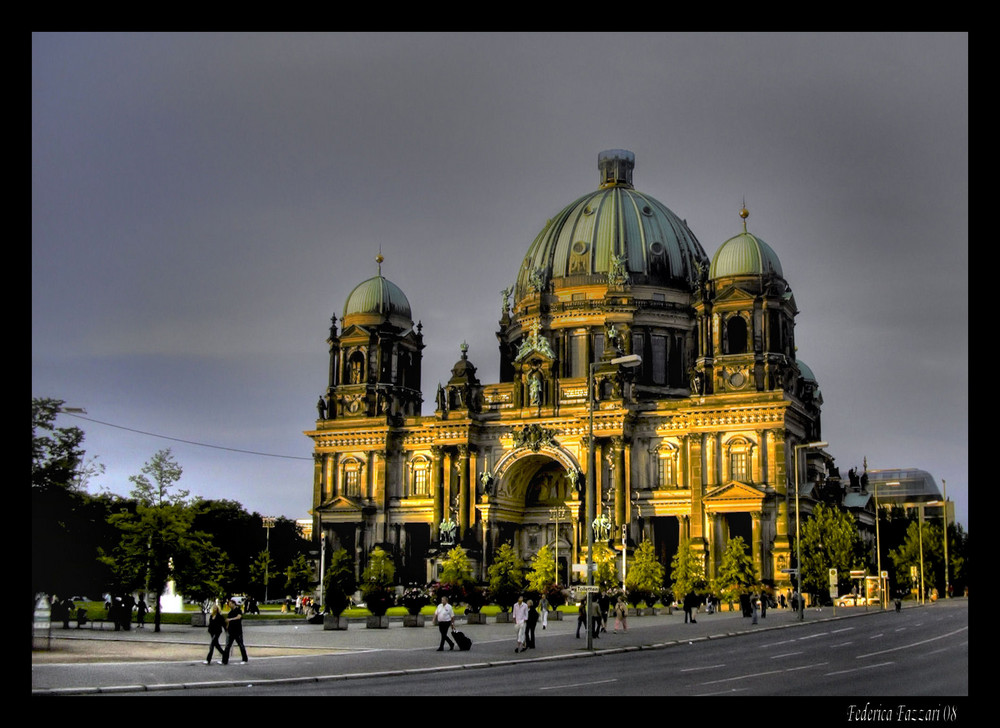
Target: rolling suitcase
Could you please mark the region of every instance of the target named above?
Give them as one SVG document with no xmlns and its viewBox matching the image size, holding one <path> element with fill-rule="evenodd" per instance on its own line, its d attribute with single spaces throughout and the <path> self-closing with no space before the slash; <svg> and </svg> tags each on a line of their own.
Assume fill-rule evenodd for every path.
<svg viewBox="0 0 1000 728">
<path fill-rule="evenodd" d="M 471 650 L 472 640 L 462 632 L 453 630 L 452 635 L 460 651 L 466 651 Z"/>
</svg>

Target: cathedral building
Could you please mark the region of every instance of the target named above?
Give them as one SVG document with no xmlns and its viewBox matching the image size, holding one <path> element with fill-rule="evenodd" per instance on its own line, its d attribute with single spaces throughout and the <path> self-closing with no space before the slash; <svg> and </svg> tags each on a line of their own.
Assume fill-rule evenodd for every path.
<svg viewBox="0 0 1000 728">
<path fill-rule="evenodd" d="M 666 567 L 681 543 L 689 539 L 713 575 L 729 538 L 743 537 L 761 578 L 787 588 L 795 523 L 795 446 L 819 441 L 822 398 L 814 374 L 795 354 L 796 301 L 774 249 L 747 229 L 748 212 L 710 258 L 684 220 L 633 185 L 634 155 L 622 149 L 600 153 L 598 189 L 574 200 L 551 218 L 529 246 L 512 287 L 503 290 L 498 330 L 500 382 L 481 383 L 464 345 L 448 381 L 432 394 L 433 413 L 422 414 L 421 363 L 424 337 L 404 292 L 380 272 L 349 292 L 339 324 L 334 315 L 328 336 L 329 372 L 314 428 L 305 433 L 314 444 L 313 534 L 354 555 L 359 574 L 376 544 L 394 554 L 400 583 L 435 580 L 440 562 L 454 545 L 464 546 L 482 579 L 498 546 L 510 542 L 526 562 L 545 544 L 556 550 L 562 584 L 582 578 L 571 566 L 586 561 L 588 442 L 595 437 L 595 526 L 604 527 L 599 536 L 628 551 L 649 539 Z M 802 485 L 822 481 L 833 460 L 823 450 L 801 449 L 797 464 Z"/>
</svg>

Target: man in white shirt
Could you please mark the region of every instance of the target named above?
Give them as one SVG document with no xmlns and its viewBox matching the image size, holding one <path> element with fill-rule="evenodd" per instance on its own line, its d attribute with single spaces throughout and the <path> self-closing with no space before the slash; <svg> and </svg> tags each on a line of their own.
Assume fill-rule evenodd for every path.
<svg viewBox="0 0 1000 728">
<path fill-rule="evenodd" d="M 449 645 L 449 650 L 454 649 L 454 643 L 450 638 L 448 634 L 453 625 L 455 615 L 447 597 L 441 596 L 441 603 L 437 606 L 434 616 L 434 622 L 438 626 L 441 636 L 441 641 L 437 651 L 442 651 L 446 641 Z"/>
<path fill-rule="evenodd" d="M 526 626 L 528 614 L 528 606 L 520 595 L 517 602 L 513 607 L 513 615 L 517 630 L 517 644 L 515 649 L 515 653 L 523 651 L 527 649 L 525 644 L 526 636 Z"/>
</svg>

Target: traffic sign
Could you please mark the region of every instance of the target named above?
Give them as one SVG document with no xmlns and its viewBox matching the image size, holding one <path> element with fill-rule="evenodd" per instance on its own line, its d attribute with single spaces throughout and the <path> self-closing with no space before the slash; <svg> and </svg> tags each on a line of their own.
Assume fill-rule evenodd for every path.
<svg viewBox="0 0 1000 728">
<path fill-rule="evenodd" d="M 784 573 L 792 575 L 797 575 L 798 571 L 797 569 L 793 568 L 784 568 L 786 569 L 781 569 L 781 572 Z"/>
<path fill-rule="evenodd" d="M 850 578 L 863 578 L 866 574 L 864 570 L 850 570 Z"/>
<path fill-rule="evenodd" d="M 596 585 L 584 585 L 576 588 L 585 593 L 589 592 L 592 593 L 597 593 L 600 591 L 600 587 Z"/>
</svg>

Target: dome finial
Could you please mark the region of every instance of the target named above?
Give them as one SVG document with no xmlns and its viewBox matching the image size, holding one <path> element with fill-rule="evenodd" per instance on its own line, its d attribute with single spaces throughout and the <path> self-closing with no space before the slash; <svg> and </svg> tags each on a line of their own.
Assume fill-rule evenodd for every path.
<svg viewBox="0 0 1000 728">
<path fill-rule="evenodd" d="M 749 212 L 746 207 L 745 202 L 745 195 L 743 199 L 743 204 L 739 214 L 743 220 L 744 232 L 747 232 L 747 226 L 746 221 L 749 216 Z"/>
<path fill-rule="evenodd" d="M 384 260 L 381 251 L 381 244 L 379 247 L 379 251 L 375 258 L 378 268 L 378 275 L 381 276 L 381 265 Z"/>
</svg>

